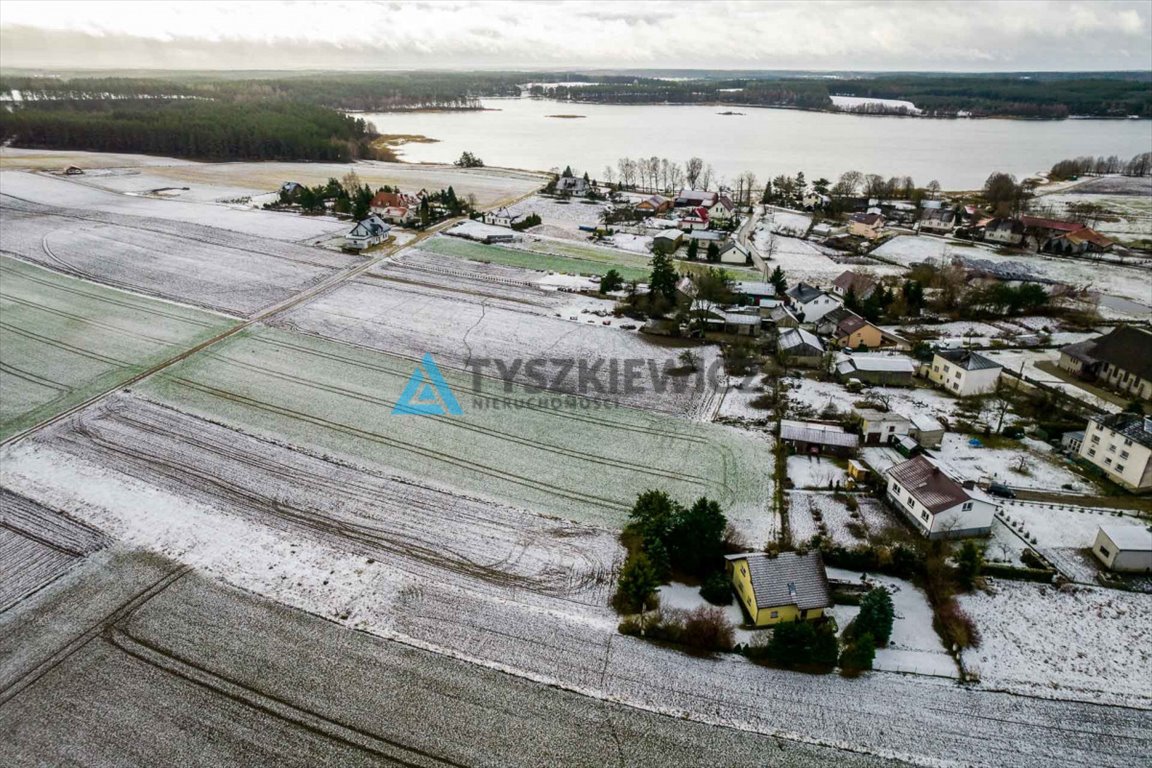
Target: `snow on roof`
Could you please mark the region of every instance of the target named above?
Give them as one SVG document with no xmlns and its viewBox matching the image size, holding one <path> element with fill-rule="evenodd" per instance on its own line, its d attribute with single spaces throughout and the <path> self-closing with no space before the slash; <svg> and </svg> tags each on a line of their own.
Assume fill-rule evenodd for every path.
<svg viewBox="0 0 1152 768">
<path fill-rule="evenodd" d="M 811 422 L 805 422 L 790 420 L 781 420 L 779 435 L 780 439 L 816 444 L 846 447 L 857 447 L 860 436 L 845 432 L 842 427 Z"/>
<path fill-rule="evenodd" d="M 748 553 L 725 556 L 728 561 L 746 561 L 757 608 L 770 608 L 794 604 L 800 610 L 829 607 L 832 603 L 825 568 L 819 551 L 802 555 L 790 552 L 782 553 L 773 558 L 763 553 Z"/>
<path fill-rule="evenodd" d="M 877 355 L 862 353 L 854 354 L 841 354 L 836 361 L 837 370 L 841 370 L 841 366 L 846 367 L 841 372 L 852 370 L 883 372 L 914 373 L 915 369 L 915 364 L 910 358 L 899 356 Z"/>
<path fill-rule="evenodd" d="M 1120 550 L 1133 551 L 1152 551 L 1152 532 L 1148 528 L 1135 525 L 1119 525 L 1105 524 L 1098 527 Z"/>
<path fill-rule="evenodd" d="M 937 419 L 929 414 L 917 412 L 910 417 L 910 420 L 917 430 L 922 432 L 937 431 L 944 431 L 946 427 Z"/>
<path fill-rule="evenodd" d="M 806 345 L 820 351 L 824 351 L 824 346 L 819 338 L 807 330 L 797 328 L 787 330 L 781 333 L 778 340 L 778 347 L 783 350 L 787 350 Z"/>
<path fill-rule="evenodd" d="M 777 291 L 773 284 L 765 282 L 760 282 L 738 281 L 734 283 L 734 292 L 740 294 L 745 294 L 775 296 Z"/>
<path fill-rule="evenodd" d="M 988 358 L 966 349 L 952 349 L 950 350 L 939 350 L 935 352 L 936 356 L 940 357 L 956 365 L 965 370 L 971 371 L 998 368 L 1002 368 L 1002 366 Z"/>
</svg>

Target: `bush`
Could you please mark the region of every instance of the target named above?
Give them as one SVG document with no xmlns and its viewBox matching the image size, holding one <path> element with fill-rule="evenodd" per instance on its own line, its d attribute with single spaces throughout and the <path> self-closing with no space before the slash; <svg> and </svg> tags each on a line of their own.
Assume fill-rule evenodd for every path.
<svg viewBox="0 0 1152 768">
<path fill-rule="evenodd" d="M 979 647 L 981 639 L 979 632 L 970 616 L 953 600 L 949 600 L 936 608 L 933 625 L 937 632 L 946 642 L 959 648 Z"/>
<path fill-rule="evenodd" d="M 641 637 L 651 640 L 684 646 L 685 650 L 696 655 L 706 655 L 717 652 L 730 652 L 734 647 L 734 630 L 722 609 L 710 607 L 701 607 L 691 611 L 673 610 L 659 611 L 644 617 L 630 617 L 621 622 L 618 628 L 622 634 Z"/>
<path fill-rule="evenodd" d="M 984 566 L 984 553 L 982 548 L 973 541 L 969 540 L 962 544 L 956 556 L 957 576 L 961 586 L 968 591 L 973 588 Z"/>
<path fill-rule="evenodd" d="M 653 608 L 658 604 L 656 591 L 662 581 L 647 556 L 640 551 L 629 555 L 622 570 L 612 601 L 613 606 L 619 613 L 634 613 Z"/>
<path fill-rule="evenodd" d="M 699 590 L 700 595 L 708 602 L 719 606 L 731 605 L 733 594 L 730 581 L 724 573 L 718 572 L 707 578 Z"/>
<path fill-rule="evenodd" d="M 754 661 L 782 668 L 816 672 L 829 672 L 835 667 L 839 650 L 835 622 L 830 620 L 814 623 L 802 620 L 779 624 L 774 627 L 770 638 L 766 641 L 760 639 L 746 650 L 746 655 Z"/>
<path fill-rule="evenodd" d="M 876 647 L 873 637 L 865 632 L 845 647 L 839 658 L 839 665 L 844 675 L 853 676 L 873 668 Z"/>
</svg>

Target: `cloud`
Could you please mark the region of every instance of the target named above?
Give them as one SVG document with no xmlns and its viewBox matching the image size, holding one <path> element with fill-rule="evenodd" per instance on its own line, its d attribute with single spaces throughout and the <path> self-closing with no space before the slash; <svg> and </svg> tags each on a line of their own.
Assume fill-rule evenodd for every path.
<svg viewBox="0 0 1152 768">
<path fill-rule="evenodd" d="M 1148 69 L 1152 60 L 1152 4 L 1142 1 L 905 3 L 882 0 L 871 2 L 616 2 L 198 2 L 24 2 L 0 0 L 0 64 L 6 67 L 117 67 L 288 69 L 319 68 L 368 69 L 401 68 L 601 68 L 616 67 L 883 70 L 1065 70 Z"/>
</svg>

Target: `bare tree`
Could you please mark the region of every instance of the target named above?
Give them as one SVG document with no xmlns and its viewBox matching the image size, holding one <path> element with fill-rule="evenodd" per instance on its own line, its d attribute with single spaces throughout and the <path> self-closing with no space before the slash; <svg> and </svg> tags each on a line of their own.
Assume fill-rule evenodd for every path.
<svg viewBox="0 0 1152 768">
<path fill-rule="evenodd" d="M 940 193 L 941 189 L 941 185 L 937 180 L 933 179 L 927 184 L 926 188 L 929 193 L 931 197 L 936 198 Z"/>
<path fill-rule="evenodd" d="M 756 183 L 756 176 L 754 172 L 750 171 L 744 171 L 738 178 L 738 185 L 742 191 L 741 198 L 741 204 L 747 206 L 751 206 L 752 191 Z"/>
<path fill-rule="evenodd" d="M 701 176 L 699 178 L 701 188 L 706 190 L 710 188 L 714 177 L 714 172 L 711 165 L 707 165 L 704 169 Z"/>
<path fill-rule="evenodd" d="M 603 178 L 606 183 L 610 185 L 614 183 L 615 179 L 615 172 L 611 165 L 606 165 L 603 170 Z"/>
<path fill-rule="evenodd" d="M 863 180 L 863 175 L 858 171 L 847 171 L 841 175 L 839 179 L 832 189 L 833 195 L 841 197 L 850 197 L 855 196 Z"/>
<path fill-rule="evenodd" d="M 651 181 L 650 186 L 654 189 L 658 186 L 658 178 L 660 166 L 660 159 L 656 156 L 651 156 L 648 160 L 648 165 L 650 180 Z"/>
<path fill-rule="evenodd" d="M 673 192 L 683 186 L 685 178 L 684 170 L 678 164 L 674 162 L 670 164 L 669 173 L 670 188 Z"/>
<path fill-rule="evenodd" d="M 704 163 L 702 159 L 698 157 L 692 157 L 686 162 L 685 169 L 685 176 L 688 186 L 694 188 L 698 179 L 699 179 L 703 170 Z"/>
</svg>

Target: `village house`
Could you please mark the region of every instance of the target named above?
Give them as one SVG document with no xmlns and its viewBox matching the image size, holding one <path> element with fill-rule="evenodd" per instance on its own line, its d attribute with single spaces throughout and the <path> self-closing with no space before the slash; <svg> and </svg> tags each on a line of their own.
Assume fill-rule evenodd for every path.
<svg viewBox="0 0 1152 768">
<path fill-rule="evenodd" d="M 514 214 L 503 207 L 495 211 L 488 211 L 483 214 L 483 220 L 485 224 L 510 228 L 528 218 L 528 214 Z"/>
<path fill-rule="evenodd" d="M 415 221 L 418 212 L 419 198 L 398 192 L 378 192 L 369 203 L 371 211 L 387 222 L 399 225 L 408 225 Z"/>
<path fill-rule="evenodd" d="M 675 198 L 674 207 L 679 208 L 693 208 L 702 207 L 706 209 L 710 208 L 716 203 L 719 196 L 718 193 L 704 190 L 682 189 Z"/>
<path fill-rule="evenodd" d="M 818 337 L 806 330 L 798 328 L 787 328 L 780 333 L 777 342 L 777 349 L 790 365 L 816 367 L 821 365 L 825 351 L 823 344 Z"/>
<path fill-rule="evenodd" d="M 746 265 L 750 263 L 750 255 L 746 247 L 738 241 L 734 239 L 729 239 L 719 247 L 719 262 L 725 264 Z"/>
<path fill-rule="evenodd" d="M 820 289 L 803 282 L 801 282 L 787 291 L 787 296 L 791 299 L 795 312 L 802 322 L 809 323 L 815 323 L 828 313 L 841 305 L 840 299 Z"/>
<path fill-rule="evenodd" d="M 1062 434 L 1060 442 L 1061 448 L 1065 451 L 1071 454 L 1079 454 L 1085 435 L 1085 430 L 1075 430 L 1066 432 Z"/>
<path fill-rule="evenodd" d="M 761 329 L 761 319 L 758 312 L 743 312 L 731 311 L 721 307 L 713 302 L 701 299 L 695 299 L 689 308 L 689 320 L 697 327 L 709 332 L 746 336 L 759 336 Z"/>
<path fill-rule="evenodd" d="M 983 356 L 966 349 L 935 350 L 928 373 L 928 379 L 938 387 L 946 390 L 959 397 L 965 397 L 993 393 L 996 388 L 1003 367 Z"/>
<path fill-rule="evenodd" d="M 848 349 L 877 349 L 884 343 L 884 335 L 881 329 L 850 310 L 840 307 L 826 314 L 817 324 L 817 332 L 830 338 L 835 345 Z"/>
<path fill-rule="evenodd" d="M 854 455 L 859 445 L 859 435 L 848 433 L 843 427 L 813 422 L 805 422 L 785 419 L 780 421 L 779 440 L 795 449 L 796 453 L 813 454 L 827 453 L 843 457 Z"/>
<path fill-rule="evenodd" d="M 1084 380 L 1145 401 L 1152 401 L 1152 331 L 1134 326 L 1119 326 L 1103 336 L 1063 347 L 1057 363 L 1058 367 L 1071 373 Z"/>
<path fill-rule="evenodd" d="M 911 521 L 920 533 L 930 539 L 984 536 L 990 533 L 996 508 L 993 503 L 977 491 L 971 481 L 959 482 L 925 456 L 921 455 L 890 467 L 884 474 L 887 484 L 886 494 L 889 501 Z"/>
<path fill-rule="evenodd" d="M 850 235 L 861 237 L 870 240 L 874 240 L 880 237 L 885 221 L 883 215 L 879 213 L 857 213 L 850 216 L 848 231 Z"/>
<path fill-rule="evenodd" d="M 864 301 L 872 295 L 879 285 L 877 279 L 868 273 L 857 271 L 845 271 L 832 282 L 832 292 L 838 296 L 845 297 L 850 290 L 859 300 Z"/>
<path fill-rule="evenodd" d="M 780 304 L 766 308 L 761 306 L 760 310 L 763 317 L 778 329 L 792 329 L 799 328 L 800 324 L 799 320 L 791 311 L 789 307 Z"/>
<path fill-rule="evenodd" d="M 1091 551 L 1109 571 L 1124 573 L 1152 573 L 1152 530 L 1145 526 L 1104 524 L 1099 526 Z"/>
<path fill-rule="evenodd" d="M 928 449 L 936 449 L 940 447 L 946 431 L 945 426 L 937 419 L 925 413 L 917 412 L 910 417 L 911 425 L 909 436 L 916 440 L 921 447 Z"/>
<path fill-rule="evenodd" d="M 1089 228 L 1085 227 L 1078 230 L 1061 234 L 1050 239 L 1044 246 L 1045 252 L 1061 255 L 1081 255 L 1087 253 L 1105 253 L 1111 251 L 1115 242 L 1109 238 Z"/>
<path fill-rule="evenodd" d="M 672 202 L 670 199 L 660 195 L 652 195 L 637 203 L 634 207 L 636 211 L 640 212 L 647 215 L 654 215 L 664 213 L 672 208 Z"/>
<path fill-rule="evenodd" d="M 1080 449 L 1080 456 L 1104 472 L 1108 479 L 1130 491 L 1141 493 L 1152 490 L 1152 417 L 1124 412 L 1119 413 L 1093 416 L 1086 426 L 1084 439 Z"/>
<path fill-rule="evenodd" d="M 802 554 L 783 552 L 773 556 L 760 552 L 726 555 L 726 568 L 735 591 L 745 612 L 754 626 L 763 627 L 785 622 L 820 619 L 824 614 L 824 610 L 832 606 L 831 594 L 824 565 L 819 551 Z"/>
<path fill-rule="evenodd" d="M 767 300 L 774 301 L 778 299 L 776 288 L 772 283 L 751 281 L 735 281 L 732 288 L 733 293 L 751 303 Z"/>
<path fill-rule="evenodd" d="M 801 201 L 804 208 L 809 210 L 822 209 L 828 206 L 832 199 L 827 195 L 814 191 L 809 191 L 804 196 Z"/>
<path fill-rule="evenodd" d="M 887 412 L 866 408 L 861 408 L 856 411 L 861 418 L 861 433 L 864 438 L 865 445 L 881 445 L 895 443 L 899 438 L 908 436 L 912 425 L 910 420 L 897 413 Z"/>
<path fill-rule="evenodd" d="M 364 250 L 389 240 L 391 227 L 376 214 L 372 214 L 357 223 L 344 237 L 344 248 L 356 251 Z"/>
<path fill-rule="evenodd" d="M 902 356 L 861 353 L 841 353 L 833 363 L 833 369 L 839 381 L 846 383 L 855 380 L 867 385 L 878 386 L 912 386 L 916 367 L 912 359 Z"/>
<path fill-rule="evenodd" d="M 680 217 L 678 227 L 683 230 L 706 230 L 709 226 L 709 216 L 708 209 L 701 206 L 688 210 L 685 214 Z"/>
<path fill-rule="evenodd" d="M 950 208 L 924 209 L 919 222 L 919 229 L 921 233 L 944 235 L 951 233 L 956 224 L 956 211 Z"/>
<path fill-rule="evenodd" d="M 1025 232 L 1025 226 L 1019 220 L 1008 218 L 994 218 L 984 225 L 982 237 L 985 242 L 1009 246 L 1019 246 L 1023 240 Z"/>
<path fill-rule="evenodd" d="M 733 201 L 727 195 L 718 195 L 715 204 L 708 209 L 710 219 L 721 225 L 725 224 L 736 214 L 736 207 Z"/>
<path fill-rule="evenodd" d="M 579 195 L 583 195 L 587 193 L 591 186 L 589 181 L 585 177 L 571 176 L 561 176 L 556 181 L 555 188 L 556 194 Z"/>
</svg>

